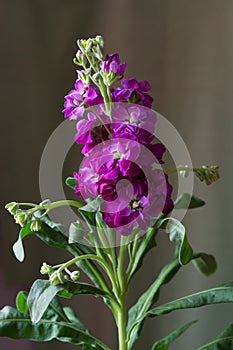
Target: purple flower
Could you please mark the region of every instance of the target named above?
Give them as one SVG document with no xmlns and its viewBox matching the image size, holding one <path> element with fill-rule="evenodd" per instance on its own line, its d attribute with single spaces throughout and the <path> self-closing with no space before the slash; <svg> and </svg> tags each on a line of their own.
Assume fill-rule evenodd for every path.
<svg viewBox="0 0 233 350">
<path fill-rule="evenodd" d="M 149 82 L 145 81 L 138 82 L 135 78 L 130 78 L 132 79 L 123 79 L 121 82 L 123 89 L 119 88 L 113 89 L 111 89 L 111 93 L 113 102 L 119 102 L 128 101 L 133 103 L 142 105 L 146 107 L 151 108 L 152 107 L 153 99 L 147 92 L 151 89 Z"/>
<path fill-rule="evenodd" d="M 143 181 L 138 181 L 138 185 L 136 188 L 134 180 L 131 184 L 126 184 L 126 186 L 117 191 L 117 198 L 112 201 L 105 201 L 101 207 L 103 219 L 108 225 L 109 227 L 114 228 L 122 234 L 129 235 L 132 231 L 133 227 L 136 227 L 142 230 L 146 230 L 150 226 L 153 219 L 156 219 L 161 212 L 167 214 L 173 207 L 173 203 L 171 199 L 171 193 L 172 189 L 171 185 L 167 182 L 167 178 L 162 171 L 156 170 L 154 173 L 152 188 L 149 193 L 143 187 Z"/>
<path fill-rule="evenodd" d="M 102 67 L 102 71 L 105 72 L 111 72 L 115 74 L 117 76 L 123 76 L 126 68 L 126 63 L 120 63 L 120 59 L 118 54 L 114 53 L 115 54 L 106 55 Z"/>
<path fill-rule="evenodd" d="M 63 111 L 65 118 L 70 118 L 70 120 L 76 120 L 79 118 L 77 117 L 82 117 L 84 113 L 85 107 L 96 105 L 102 103 L 103 103 L 103 99 L 99 92 L 98 88 L 93 86 L 92 84 L 88 85 L 87 89 L 85 89 L 84 84 L 82 80 L 78 79 L 75 84 L 75 90 L 71 90 L 65 97 L 65 100 L 64 107 Z"/>
</svg>

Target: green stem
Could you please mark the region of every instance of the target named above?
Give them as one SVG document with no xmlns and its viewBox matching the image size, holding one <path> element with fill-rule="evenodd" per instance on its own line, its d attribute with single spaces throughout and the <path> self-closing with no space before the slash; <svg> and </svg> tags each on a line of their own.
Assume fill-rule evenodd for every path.
<svg viewBox="0 0 233 350">
<path fill-rule="evenodd" d="M 167 175 L 170 175 L 180 171 L 194 171 L 198 170 L 198 168 L 194 168 L 186 166 L 179 166 L 176 168 L 174 168 L 166 171 Z"/>
<path fill-rule="evenodd" d="M 84 205 L 76 201 L 72 200 L 62 200 L 60 201 L 59 201 L 45 205 L 41 208 L 46 209 L 50 209 L 48 210 L 54 209 L 58 207 L 67 205 L 72 206 L 78 208 L 80 208 Z"/>
<path fill-rule="evenodd" d="M 119 350 L 127 350 L 128 348 L 128 346 L 126 340 L 127 335 L 126 334 L 126 294 L 122 295 L 120 308 L 118 312 L 118 336 L 119 346 Z"/>
<path fill-rule="evenodd" d="M 117 289 L 117 283 L 114 275 L 112 270 L 106 261 L 102 258 L 98 256 L 90 254 L 86 254 L 88 255 L 84 255 L 76 257 L 63 264 L 62 265 L 57 271 L 58 271 L 58 273 L 63 271 L 63 270 L 80 261 L 84 260 L 88 260 L 90 259 L 95 260 L 101 263 L 108 274 L 109 277 L 112 284 L 113 288 Z"/>
<path fill-rule="evenodd" d="M 120 304 L 120 308 L 118 312 L 118 320 L 117 324 L 118 330 L 118 334 L 119 350 L 127 350 L 128 348 L 127 342 L 126 340 L 127 336 L 126 331 L 126 325 L 127 321 L 126 312 L 127 312 L 126 307 L 126 303 L 127 287 L 125 271 L 125 261 L 127 250 L 127 244 L 124 244 L 124 237 L 122 237 L 122 244 L 119 251 L 118 263 L 117 272 L 119 287 L 120 287 L 118 296 L 118 300 Z"/>
</svg>

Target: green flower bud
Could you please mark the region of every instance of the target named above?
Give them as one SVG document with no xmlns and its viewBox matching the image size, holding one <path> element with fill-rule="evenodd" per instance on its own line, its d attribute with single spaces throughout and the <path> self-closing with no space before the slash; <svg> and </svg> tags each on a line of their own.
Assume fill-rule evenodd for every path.
<svg viewBox="0 0 233 350">
<path fill-rule="evenodd" d="M 76 64 L 84 67 L 85 65 L 86 67 L 87 61 L 85 54 L 80 50 L 78 50 L 75 57 L 75 62 Z"/>
<path fill-rule="evenodd" d="M 202 167 L 198 169 L 194 169 L 195 174 L 200 180 L 201 181 L 205 181 L 207 185 L 209 185 L 218 180 L 220 176 L 219 175 L 219 167 L 217 166 L 212 166 L 208 167 L 206 166 L 202 166 Z"/>
<path fill-rule="evenodd" d="M 78 271 L 73 271 L 72 273 L 71 271 L 70 277 L 72 281 L 77 281 L 78 280 L 80 276 L 80 272 Z"/>
<path fill-rule="evenodd" d="M 37 220 L 36 220 L 32 222 L 30 226 L 30 229 L 34 232 L 38 232 L 40 230 L 41 226 L 40 222 Z"/>
<path fill-rule="evenodd" d="M 52 285 L 62 284 L 66 281 L 65 280 L 64 276 L 62 272 L 61 272 L 56 271 L 52 273 L 49 278 Z"/>
<path fill-rule="evenodd" d="M 92 39 L 88 38 L 90 39 L 81 39 L 77 41 L 78 47 L 79 47 L 81 51 L 86 53 L 89 52 L 93 43 Z"/>
<path fill-rule="evenodd" d="M 44 262 L 41 267 L 40 272 L 42 275 L 48 274 L 52 274 L 54 271 L 52 267 L 45 262 Z"/>
<path fill-rule="evenodd" d="M 99 46 L 102 50 L 104 47 L 104 41 L 102 36 L 99 35 L 95 37 L 95 41 L 98 46 L 99 44 Z"/>
<path fill-rule="evenodd" d="M 15 222 L 21 226 L 22 227 L 24 227 L 26 225 L 28 218 L 28 217 L 27 213 L 23 211 L 20 209 L 19 208 L 16 212 L 16 214 L 14 216 Z"/>
<path fill-rule="evenodd" d="M 15 215 L 17 211 L 19 208 L 19 204 L 15 202 L 11 202 L 7 204 L 6 203 L 5 207 L 10 213 L 11 215 Z"/>
</svg>

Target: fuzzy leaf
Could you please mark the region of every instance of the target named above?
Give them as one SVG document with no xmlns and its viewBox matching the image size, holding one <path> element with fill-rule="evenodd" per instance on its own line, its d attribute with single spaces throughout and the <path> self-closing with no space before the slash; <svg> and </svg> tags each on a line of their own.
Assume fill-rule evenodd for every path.
<svg viewBox="0 0 233 350">
<path fill-rule="evenodd" d="M 190 322 L 174 331 L 165 337 L 163 338 L 158 341 L 153 345 L 151 350 L 168 350 L 170 343 L 177 339 L 180 335 L 181 335 L 191 326 L 198 321 L 195 320 Z"/>
<path fill-rule="evenodd" d="M 186 309 L 199 307 L 207 305 L 222 303 L 228 303 L 233 302 L 233 281 L 225 284 L 221 285 L 202 291 L 181 298 L 162 305 L 151 310 L 144 315 L 144 317 L 153 317 L 169 313 L 176 310 L 182 309 Z"/>
<path fill-rule="evenodd" d="M 233 349 L 233 324 L 230 324 L 217 338 L 202 346 L 197 349 L 198 350 L 228 350 Z"/>
<path fill-rule="evenodd" d="M 197 208 L 201 207 L 205 205 L 205 202 L 199 198 L 195 196 L 188 193 L 184 193 L 178 197 L 174 203 L 175 210 L 176 209 L 190 209 Z"/>
<path fill-rule="evenodd" d="M 25 257 L 24 249 L 22 241 L 26 236 L 32 233 L 32 231 L 30 227 L 31 225 L 31 223 L 28 223 L 26 226 L 21 229 L 19 235 L 18 239 L 14 244 L 12 248 L 15 256 L 20 262 L 24 262 L 23 261 Z"/>
<path fill-rule="evenodd" d="M 63 289 L 63 285 L 51 285 L 49 280 L 36 280 L 33 284 L 30 290 L 28 297 L 28 306 L 30 311 L 31 319 L 33 323 L 38 323 L 54 297 L 56 296 L 59 291 Z"/>
<path fill-rule="evenodd" d="M 206 276 L 208 276 L 214 273 L 216 273 L 215 272 L 217 268 L 217 264 L 215 259 L 214 256 L 204 253 L 200 253 L 198 258 L 192 260 L 192 262 L 195 267 L 198 271 Z"/>
<path fill-rule="evenodd" d="M 143 326 L 144 320 L 143 316 L 159 298 L 159 292 L 162 285 L 168 283 L 174 276 L 178 272 L 181 267 L 180 263 L 179 263 L 178 259 L 174 259 L 174 260 L 165 266 L 162 270 L 159 275 L 156 279 L 151 285 L 139 298 L 137 302 L 133 305 L 129 311 L 129 315 L 127 329 L 128 333 L 129 345 L 129 350 L 132 349 L 133 345 L 138 338 L 140 334 L 141 330 Z"/>
<path fill-rule="evenodd" d="M 111 298 L 111 294 L 101 289 L 91 285 L 87 283 L 83 283 L 75 282 L 77 283 L 71 282 L 66 282 L 62 285 L 63 289 L 59 291 L 59 295 L 66 298 L 71 298 L 75 295 L 84 294 L 90 294 L 96 296 L 96 297 L 101 296 L 105 298 Z"/>
<path fill-rule="evenodd" d="M 162 223 L 167 223 L 166 226 L 167 231 L 168 229 L 170 241 L 175 242 L 178 248 L 178 256 L 180 264 L 183 265 L 188 264 L 191 260 L 193 256 L 193 251 L 188 241 L 186 234 L 184 225 L 176 219 L 172 218 L 166 218 L 162 220 Z"/>
<path fill-rule="evenodd" d="M 76 325 L 72 323 L 55 321 L 42 318 L 38 323 L 34 324 L 31 321 L 30 316 L 15 309 L 9 306 L 5 306 L 0 312 L 0 337 L 7 337 L 15 339 L 26 339 L 40 342 L 49 341 L 53 339 L 57 339 L 57 340 L 83 346 L 86 344 L 93 347 L 97 350 L 110 350 L 106 345 L 97 339 L 83 331 L 79 329 Z"/>
</svg>

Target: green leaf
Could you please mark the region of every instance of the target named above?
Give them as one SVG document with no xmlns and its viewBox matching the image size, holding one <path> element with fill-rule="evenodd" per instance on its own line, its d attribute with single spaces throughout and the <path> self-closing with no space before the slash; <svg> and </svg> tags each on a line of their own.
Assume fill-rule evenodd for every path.
<svg viewBox="0 0 233 350">
<path fill-rule="evenodd" d="M 151 350 L 168 350 L 170 343 L 177 339 L 180 335 L 181 335 L 192 325 L 198 321 L 194 320 L 179 328 L 168 335 L 158 341 L 153 345 Z"/>
<path fill-rule="evenodd" d="M 69 243 L 78 243 L 82 240 L 84 236 L 87 232 L 84 227 L 79 221 L 71 223 L 71 224 L 69 228 Z"/>
<path fill-rule="evenodd" d="M 33 284 L 29 293 L 28 298 L 28 306 L 30 311 L 31 319 L 33 323 L 38 323 L 54 297 L 55 297 L 58 292 L 63 289 L 63 285 L 51 285 L 49 280 L 36 280 Z"/>
<path fill-rule="evenodd" d="M 217 338 L 202 346 L 197 349 L 198 350 L 228 350 L 233 349 L 233 324 L 230 324 Z"/>
<path fill-rule="evenodd" d="M 72 308 L 68 307 L 64 307 L 63 310 L 67 318 L 71 323 L 76 325 L 79 329 L 88 334 L 90 334 L 90 332 L 88 330 L 80 320 L 77 316 Z"/>
<path fill-rule="evenodd" d="M 198 271 L 206 276 L 208 276 L 212 274 L 216 271 L 217 267 L 217 264 L 215 259 L 214 256 L 204 253 L 199 253 L 199 256 L 195 259 L 192 260 L 192 262 L 195 267 Z"/>
<path fill-rule="evenodd" d="M 9 306 L 5 306 L 0 312 L 0 337 L 7 337 L 15 339 L 26 339 L 40 342 L 49 341 L 53 339 L 56 339 L 63 342 L 67 342 L 71 343 L 75 345 L 80 345 L 84 346 L 86 344 L 98 350 L 110 350 L 106 345 L 97 339 L 83 331 L 79 329 L 76 325 L 72 323 L 55 321 L 42 318 L 38 323 L 34 324 L 31 321 L 30 316 L 15 309 Z"/>
<path fill-rule="evenodd" d="M 66 282 L 62 285 L 63 289 L 59 291 L 59 295 L 66 298 L 71 298 L 75 295 L 84 294 L 89 294 L 93 295 L 97 297 L 99 296 L 110 299 L 114 297 L 113 296 L 107 292 L 101 289 L 91 285 L 87 283 L 83 283 L 75 282 L 77 283 L 71 282 Z"/>
<path fill-rule="evenodd" d="M 75 188 L 76 185 L 77 187 L 77 182 L 75 178 L 73 177 L 68 177 L 65 181 L 66 185 L 72 189 L 73 191 Z"/>
<path fill-rule="evenodd" d="M 133 305 L 129 311 L 128 323 L 127 327 L 129 343 L 129 349 L 133 348 L 133 345 L 138 338 L 140 334 L 144 322 L 144 318 L 143 316 L 159 298 L 159 293 L 161 286 L 169 282 L 179 270 L 181 266 L 177 258 L 173 260 L 163 268 L 159 275 L 149 288 L 140 296 L 137 302 Z"/>
<path fill-rule="evenodd" d="M 28 308 L 27 299 L 28 293 L 23 291 L 21 291 L 17 294 L 16 299 L 16 305 L 18 310 L 26 314 L 27 314 L 29 310 Z"/>
<path fill-rule="evenodd" d="M 162 224 L 163 223 L 167 222 L 166 227 L 167 231 L 168 229 L 170 241 L 174 242 L 177 244 L 178 250 L 178 256 L 180 264 L 183 265 L 188 264 L 191 260 L 193 256 L 193 251 L 187 239 L 187 238 L 184 225 L 176 219 L 174 218 L 166 218 L 162 220 Z"/>
<path fill-rule="evenodd" d="M 31 223 L 28 223 L 26 226 L 21 229 L 19 235 L 18 239 L 14 244 L 12 249 L 13 249 L 14 254 L 17 259 L 21 262 L 23 261 L 25 257 L 23 244 L 22 241 L 26 236 L 32 233 L 32 231 L 30 227 L 31 225 Z"/>
<path fill-rule="evenodd" d="M 184 193 L 181 195 L 175 200 L 174 205 L 175 209 L 191 209 L 201 207 L 205 205 L 205 202 L 199 198 L 195 196 L 188 193 Z"/>
<path fill-rule="evenodd" d="M 214 287 L 213 288 L 198 292 L 181 298 L 162 305 L 153 309 L 145 314 L 143 317 L 153 317 L 169 313 L 176 310 L 183 309 L 195 308 L 207 305 L 222 303 L 228 303 L 233 302 L 233 281 L 225 284 Z"/>
<path fill-rule="evenodd" d="M 91 212 L 96 212 L 100 211 L 100 207 L 102 202 L 103 202 L 103 199 L 101 197 L 97 197 L 96 199 L 90 201 L 85 205 L 78 209 L 81 211 L 89 212 L 93 213 Z"/>
</svg>

